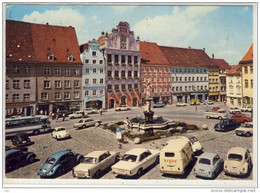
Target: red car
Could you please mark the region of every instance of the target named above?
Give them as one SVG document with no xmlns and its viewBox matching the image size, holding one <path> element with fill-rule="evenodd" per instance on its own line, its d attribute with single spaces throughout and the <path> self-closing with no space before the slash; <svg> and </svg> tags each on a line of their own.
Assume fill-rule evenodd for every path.
<svg viewBox="0 0 260 193">
<path fill-rule="evenodd" d="M 213 106 L 212 111 L 217 111 L 221 109 L 220 107 L 214 107 Z"/>
<path fill-rule="evenodd" d="M 251 122 L 254 120 L 252 118 L 248 117 L 244 114 L 234 114 L 231 118 L 236 120 L 236 122 L 244 123 L 245 122 Z"/>
</svg>

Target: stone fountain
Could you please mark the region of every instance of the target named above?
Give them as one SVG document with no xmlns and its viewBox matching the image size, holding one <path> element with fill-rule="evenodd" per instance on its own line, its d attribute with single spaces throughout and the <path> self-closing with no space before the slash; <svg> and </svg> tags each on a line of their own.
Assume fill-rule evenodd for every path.
<svg viewBox="0 0 260 193">
<path fill-rule="evenodd" d="M 145 120 L 146 123 L 153 123 L 153 117 L 154 113 L 151 108 L 152 108 L 152 104 L 151 106 L 153 98 L 151 96 L 151 84 L 148 78 L 147 82 L 147 84 L 146 89 L 147 87 L 146 95 L 146 99 L 145 97 L 146 101 L 145 110 L 144 112 Z"/>
</svg>

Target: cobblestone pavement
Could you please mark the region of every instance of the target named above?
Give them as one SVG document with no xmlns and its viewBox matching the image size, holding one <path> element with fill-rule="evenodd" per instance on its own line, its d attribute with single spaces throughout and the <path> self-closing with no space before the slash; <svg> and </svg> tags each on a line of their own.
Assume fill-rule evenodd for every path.
<svg viewBox="0 0 260 193">
<path fill-rule="evenodd" d="M 36 153 L 37 157 L 37 161 L 32 164 L 22 167 L 6 174 L 6 179 L 11 179 L 15 178 L 20 179 L 39 179 L 37 173 L 48 157 L 50 155 L 58 151 L 69 149 L 78 153 L 86 154 L 94 150 L 118 150 L 122 154 L 128 150 L 137 147 L 142 147 L 161 150 L 163 146 L 170 138 L 164 138 L 147 142 L 140 144 L 134 144 L 131 140 L 128 144 L 123 144 L 121 149 L 118 148 L 118 144 L 114 133 L 104 130 L 100 127 L 90 127 L 85 129 L 77 130 L 73 129 L 72 125 L 80 120 L 78 119 L 68 120 L 68 117 L 65 121 L 59 120 L 51 120 L 51 126 L 54 127 L 64 125 L 70 133 L 73 138 L 61 141 L 54 140 L 50 133 L 33 136 L 30 137 L 34 144 L 28 147 L 28 150 Z M 232 147 L 238 146 L 248 148 L 252 153 L 253 147 L 253 137 L 242 137 L 236 136 L 234 131 L 224 132 L 215 132 L 212 126 L 220 120 L 212 119 L 205 119 L 203 114 L 207 108 L 211 109 L 214 105 L 207 107 L 203 105 L 196 107 L 192 106 L 182 107 L 175 107 L 170 105 L 166 107 L 158 109 L 154 109 L 156 115 L 162 116 L 165 118 L 196 124 L 200 127 L 204 124 L 208 125 L 209 130 L 201 130 L 191 132 L 198 138 L 204 148 L 204 152 L 213 152 L 218 153 L 221 158 L 225 159 L 227 151 Z M 191 165 L 187 175 L 179 177 L 174 176 L 162 175 L 159 170 L 159 165 L 154 166 L 145 171 L 143 175 L 138 178 L 141 179 L 175 180 L 203 180 L 194 176 L 192 167 L 194 166 L 196 159 Z M 99 119 L 105 122 L 114 122 L 124 120 L 127 116 L 130 118 L 143 114 L 143 108 L 133 108 L 132 110 L 124 112 L 116 112 L 113 110 L 109 110 L 103 113 L 103 115 L 89 115 L 95 119 Z M 223 171 L 218 176 L 215 180 L 253 180 L 253 171 L 247 179 L 226 176 Z M 101 175 L 101 179 L 121 179 L 109 170 Z M 72 172 L 70 171 L 58 178 L 60 179 L 73 179 Z M 6 140 L 6 145 L 11 146 L 11 140 Z M 228 108 L 221 104 L 217 104 L 222 108 Z"/>
</svg>

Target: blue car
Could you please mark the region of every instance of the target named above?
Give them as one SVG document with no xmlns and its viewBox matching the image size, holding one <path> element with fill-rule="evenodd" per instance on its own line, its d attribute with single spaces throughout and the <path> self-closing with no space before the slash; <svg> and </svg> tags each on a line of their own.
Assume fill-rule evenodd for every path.
<svg viewBox="0 0 260 193">
<path fill-rule="evenodd" d="M 153 108 L 162 108 L 166 106 L 164 103 L 157 103 L 153 105 Z"/>
<path fill-rule="evenodd" d="M 78 164 L 83 161 L 84 158 L 83 155 L 73 152 L 69 150 L 64 150 L 66 151 L 60 151 L 53 154 L 48 158 L 38 173 L 38 174 L 41 178 L 50 177 L 57 177 L 64 173 L 64 172 L 69 170 L 71 169 Z"/>
<path fill-rule="evenodd" d="M 212 179 L 216 178 L 218 174 L 223 168 L 223 163 L 224 163 L 223 159 L 220 158 L 218 154 L 214 153 L 203 153 L 198 159 L 194 168 L 194 174 L 197 176 L 208 178 L 212 178 Z"/>
</svg>

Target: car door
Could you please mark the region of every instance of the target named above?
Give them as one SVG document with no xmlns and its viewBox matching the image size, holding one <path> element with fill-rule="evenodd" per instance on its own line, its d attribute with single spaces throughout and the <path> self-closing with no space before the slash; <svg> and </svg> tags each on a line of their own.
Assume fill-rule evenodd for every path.
<svg viewBox="0 0 260 193">
<path fill-rule="evenodd" d="M 85 122 L 85 124 L 87 127 L 90 126 L 89 123 L 89 119 L 86 119 Z"/>
</svg>

